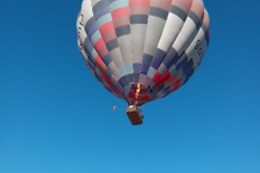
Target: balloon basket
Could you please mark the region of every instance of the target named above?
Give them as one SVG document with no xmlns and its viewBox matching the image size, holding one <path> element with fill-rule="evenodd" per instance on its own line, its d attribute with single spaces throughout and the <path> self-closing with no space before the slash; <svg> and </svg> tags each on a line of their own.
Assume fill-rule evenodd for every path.
<svg viewBox="0 0 260 173">
<path fill-rule="evenodd" d="M 129 105 L 126 110 L 126 114 L 127 114 L 130 121 L 131 121 L 132 125 L 139 125 L 143 124 L 143 120 L 144 116 L 143 116 L 140 108 L 138 107 L 140 106 L 134 105 Z"/>
</svg>

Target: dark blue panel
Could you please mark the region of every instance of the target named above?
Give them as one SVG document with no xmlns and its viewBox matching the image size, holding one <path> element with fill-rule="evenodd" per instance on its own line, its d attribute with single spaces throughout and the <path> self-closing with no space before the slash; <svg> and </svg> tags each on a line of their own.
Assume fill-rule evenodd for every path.
<svg viewBox="0 0 260 173">
<path fill-rule="evenodd" d="M 177 63 L 180 58 L 180 56 L 179 56 L 177 51 L 173 48 L 171 48 L 169 52 L 167 54 L 163 62 L 164 65 L 169 69 L 172 65 Z"/>
<path fill-rule="evenodd" d="M 108 53 L 104 58 L 104 61 L 107 66 L 109 66 L 109 65 L 112 61 L 112 59 Z"/>
<path fill-rule="evenodd" d="M 99 1 L 93 8 L 94 14 L 96 19 L 98 19 L 102 16 L 108 13 L 110 13 L 109 8 L 107 6 L 107 2 L 105 1 Z"/>
<path fill-rule="evenodd" d="M 84 47 L 83 47 L 86 53 L 90 56 L 93 49 L 93 45 L 89 43 L 91 42 L 89 40 L 87 37 L 84 42 L 84 46 L 83 44 Z"/>
<path fill-rule="evenodd" d="M 130 18 L 130 23 L 133 24 L 147 24 L 147 22 L 148 16 L 146 15 L 132 15 Z"/>
<path fill-rule="evenodd" d="M 152 55 L 144 54 L 143 59 L 143 63 L 144 65 L 148 65 L 149 66 L 151 64 L 153 56 Z"/>
<path fill-rule="evenodd" d="M 160 8 L 154 7 L 150 7 L 150 15 L 158 17 L 163 19 L 166 20 L 168 15 L 168 11 L 166 11 Z"/>
<path fill-rule="evenodd" d="M 115 84 L 113 83 L 111 84 L 113 88 L 117 91 L 119 91 L 119 90 Z"/>
<path fill-rule="evenodd" d="M 133 83 L 134 81 L 134 76 L 132 75 L 127 75 L 128 77 L 127 81 L 129 82 L 127 83 Z"/>
<path fill-rule="evenodd" d="M 116 33 L 117 37 L 118 37 L 129 34 L 130 32 L 130 26 L 126 25 L 127 26 L 123 26 L 116 28 Z"/>
<path fill-rule="evenodd" d="M 96 66 L 94 62 L 89 58 L 87 62 L 89 64 L 90 68 L 91 68 L 95 71 L 96 70 Z"/>
<path fill-rule="evenodd" d="M 89 40 L 87 37 L 84 42 L 84 49 L 87 53 L 91 53 L 93 49 L 93 45 L 91 45 Z"/>
<path fill-rule="evenodd" d="M 118 47 L 118 44 L 116 39 L 112 40 L 106 43 L 107 48 L 109 52 Z"/>
<path fill-rule="evenodd" d="M 201 19 L 199 19 L 197 15 L 192 11 L 190 11 L 189 16 L 193 21 L 196 25 L 197 29 L 199 29 L 202 23 L 201 24 Z"/>
<path fill-rule="evenodd" d="M 192 69 L 186 74 L 186 78 L 184 82 L 185 83 L 186 83 L 190 77 L 194 74 L 194 69 Z"/>
<path fill-rule="evenodd" d="M 93 49 L 93 45 L 92 44 L 88 39 L 87 37 L 85 40 L 84 47 L 84 49 L 87 54 L 90 61 L 94 64 L 95 64 L 95 62 L 94 58 L 91 53 Z"/>
<path fill-rule="evenodd" d="M 149 66 L 145 65 L 143 65 L 141 71 L 142 74 L 147 74 L 148 70 L 149 70 Z"/>
<path fill-rule="evenodd" d="M 152 63 L 152 65 L 151 65 L 154 69 L 158 69 L 161 63 L 165 57 L 166 56 L 166 52 L 162 51 L 164 50 L 158 49 L 157 49 L 154 56 Z"/>
<path fill-rule="evenodd" d="M 137 83 L 139 80 L 139 76 L 141 75 L 137 74 L 131 74 L 129 75 L 128 76 L 128 82 L 131 83 Z"/>
<path fill-rule="evenodd" d="M 142 69 L 141 73 L 146 74 L 147 74 L 148 71 L 153 58 L 153 56 L 145 54 L 143 56 L 143 60 Z"/>
<path fill-rule="evenodd" d="M 181 70 L 179 69 L 183 68 L 184 65 L 188 62 L 187 58 L 182 58 L 180 61 L 180 63 L 179 61 L 176 67 L 177 70 Z"/>
<path fill-rule="evenodd" d="M 123 76 L 125 77 L 121 77 L 119 80 L 119 84 L 123 87 L 127 85 L 128 84 L 127 77 L 128 76 Z"/>
<path fill-rule="evenodd" d="M 187 16 L 188 15 L 184 12 L 186 11 L 184 11 L 180 8 L 174 5 L 173 5 L 170 10 L 171 12 L 172 13 L 176 15 L 182 19 L 184 22 L 185 20 Z"/>
<path fill-rule="evenodd" d="M 128 85 L 132 83 L 138 83 L 140 78 L 140 74 L 132 74 L 124 76 L 119 79 L 119 84 L 123 87 Z"/>
<path fill-rule="evenodd" d="M 87 21 L 87 22 L 85 26 L 85 30 L 89 38 L 98 30 L 98 28 L 96 24 L 96 21 L 94 17 L 93 17 L 91 18 Z"/>
<path fill-rule="evenodd" d="M 112 73 L 111 70 L 107 69 L 106 72 L 107 77 L 111 78 L 112 77 Z"/>
<path fill-rule="evenodd" d="M 133 75 L 133 81 L 134 83 L 138 83 L 140 79 L 140 74 L 138 73 L 134 74 Z"/>
<path fill-rule="evenodd" d="M 193 66 L 193 63 L 192 58 L 190 61 L 183 65 L 182 70 L 183 68 L 183 73 L 186 74 L 191 70 Z"/>
<path fill-rule="evenodd" d="M 134 73 L 140 73 L 141 72 L 142 64 L 133 64 Z"/>
</svg>

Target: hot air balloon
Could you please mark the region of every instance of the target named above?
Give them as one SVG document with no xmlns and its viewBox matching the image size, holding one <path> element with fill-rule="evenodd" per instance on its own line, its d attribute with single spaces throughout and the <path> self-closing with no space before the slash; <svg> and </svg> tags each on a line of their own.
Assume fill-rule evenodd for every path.
<svg viewBox="0 0 260 173">
<path fill-rule="evenodd" d="M 116 111 L 117 109 L 117 107 L 115 106 L 113 106 L 113 111 Z"/>
<path fill-rule="evenodd" d="M 209 43 L 209 17 L 204 5 L 203 0 L 83 0 L 81 8 L 77 19 L 78 45 L 88 68 L 106 89 L 118 97 L 126 101 L 128 104 L 126 112 L 133 125 L 142 124 L 143 117 L 140 106 L 151 101 L 165 97 L 179 88 L 186 83 L 199 66 L 203 56 Z"/>
</svg>

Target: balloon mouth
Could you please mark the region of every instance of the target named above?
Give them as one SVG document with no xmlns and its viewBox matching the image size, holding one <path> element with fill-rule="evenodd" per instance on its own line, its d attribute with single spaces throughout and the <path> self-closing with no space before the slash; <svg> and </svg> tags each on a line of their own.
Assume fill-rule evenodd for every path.
<svg viewBox="0 0 260 173">
<path fill-rule="evenodd" d="M 132 83 L 124 87 L 125 94 L 125 98 L 129 105 L 135 105 L 139 106 L 144 104 L 152 100 L 152 91 L 150 87 L 140 83 Z"/>
</svg>

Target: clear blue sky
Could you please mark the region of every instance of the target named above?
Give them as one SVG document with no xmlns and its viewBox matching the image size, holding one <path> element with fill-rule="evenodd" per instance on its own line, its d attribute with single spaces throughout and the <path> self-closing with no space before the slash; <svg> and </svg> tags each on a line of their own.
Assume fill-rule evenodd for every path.
<svg viewBox="0 0 260 173">
<path fill-rule="evenodd" d="M 201 67 L 187 84 L 175 93 L 165 99 L 148 104 L 143 107 L 145 115 L 144 126 L 136 127 L 131 126 L 124 112 L 126 104 L 103 89 L 87 69 L 77 48 L 75 23 L 81 1 L 67 0 L 59 1 L 47 0 L 43 1 L 27 0 L 2 1 L 0 7 L 0 144 L 0 173 L 143 173 L 260 173 L 260 76 L 259 68 L 260 64 L 259 49 L 260 29 L 259 0 L 248 1 L 240 0 L 232 1 L 222 0 L 205 2 L 211 18 L 211 42 Z M 117 105 L 120 109 L 116 112 L 112 111 L 112 105 Z"/>
</svg>

